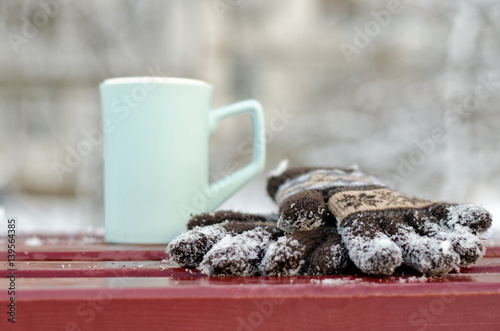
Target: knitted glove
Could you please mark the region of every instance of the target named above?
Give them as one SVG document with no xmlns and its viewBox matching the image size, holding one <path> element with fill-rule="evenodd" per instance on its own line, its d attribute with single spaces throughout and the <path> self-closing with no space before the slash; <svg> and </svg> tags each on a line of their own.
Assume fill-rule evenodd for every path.
<svg viewBox="0 0 500 331">
<path fill-rule="evenodd" d="M 170 259 L 183 267 L 196 267 L 206 274 L 212 276 L 236 276 L 322 274 L 339 274 L 347 266 L 347 253 L 334 227 L 323 228 L 310 231 L 298 231 L 292 234 L 286 234 L 276 227 L 277 215 L 262 216 L 226 211 L 221 211 L 215 213 L 203 214 L 193 217 L 188 223 L 188 231 L 175 238 L 168 245 L 166 251 Z"/>
<path fill-rule="evenodd" d="M 489 228 L 492 222 L 490 214 L 484 209 L 474 205 L 455 204 L 419 199 L 401 194 L 385 186 L 383 182 L 375 177 L 367 175 L 356 169 L 308 168 L 294 168 L 272 177 L 268 180 L 268 192 L 280 206 L 280 211 L 277 226 L 286 232 L 309 230 L 336 225 L 350 257 L 356 266 L 367 274 L 391 275 L 399 265 L 407 265 L 426 275 L 441 275 L 463 266 L 471 265 L 484 255 L 485 249 L 478 236 Z"/>
</svg>

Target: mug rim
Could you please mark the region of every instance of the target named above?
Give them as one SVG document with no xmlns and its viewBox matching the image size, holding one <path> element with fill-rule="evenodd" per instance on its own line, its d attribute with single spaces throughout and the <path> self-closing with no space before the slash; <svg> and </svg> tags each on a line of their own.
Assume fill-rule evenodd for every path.
<svg viewBox="0 0 500 331">
<path fill-rule="evenodd" d="M 206 86 L 210 87 L 212 85 L 203 81 L 189 78 L 175 77 L 170 77 L 148 76 L 132 76 L 130 77 L 113 77 L 105 80 L 100 84 L 112 85 L 117 84 L 131 84 L 144 83 L 148 84 L 153 83 L 171 84 L 182 85 L 191 85 Z"/>
</svg>

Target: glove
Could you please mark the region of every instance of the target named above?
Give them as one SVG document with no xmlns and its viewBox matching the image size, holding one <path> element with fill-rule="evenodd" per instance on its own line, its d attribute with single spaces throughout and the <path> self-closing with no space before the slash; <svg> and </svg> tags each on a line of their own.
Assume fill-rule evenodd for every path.
<svg viewBox="0 0 500 331">
<path fill-rule="evenodd" d="M 329 227 L 314 229 L 310 231 L 300 231 L 290 234 L 286 234 L 276 226 L 277 215 L 256 215 L 227 211 L 203 214 L 193 217 L 188 223 L 188 231 L 175 238 L 168 245 L 166 251 L 172 261 L 177 263 L 183 267 L 196 267 L 206 274 L 212 276 L 247 276 L 268 275 L 272 276 L 314 274 L 340 274 L 347 264 L 347 253 L 335 228 Z"/>
<path fill-rule="evenodd" d="M 268 182 L 268 192 L 279 205 L 278 227 L 288 233 L 299 231 L 312 231 L 319 228 L 336 226 L 350 258 L 359 269 L 367 274 L 391 275 L 398 266 L 403 265 L 410 266 L 421 273 L 432 276 L 445 274 L 461 266 L 468 266 L 474 263 L 484 255 L 485 247 L 477 237 L 491 226 L 491 216 L 485 209 L 469 204 L 455 204 L 419 199 L 407 196 L 390 189 L 378 178 L 365 174 L 356 169 L 316 168 L 295 168 L 271 177 Z"/>
</svg>

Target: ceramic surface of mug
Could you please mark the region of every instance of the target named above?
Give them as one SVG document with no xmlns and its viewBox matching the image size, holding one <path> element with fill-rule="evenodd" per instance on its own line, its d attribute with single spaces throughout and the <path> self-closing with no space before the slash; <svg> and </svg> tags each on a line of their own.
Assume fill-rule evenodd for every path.
<svg viewBox="0 0 500 331">
<path fill-rule="evenodd" d="M 110 78 L 100 85 L 103 120 L 104 142 L 104 184 L 106 241 L 117 243 L 167 243 L 183 231 L 190 214 L 212 211 L 262 170 L 265 162 L 265 144 L 263 112 L 260 104 L 254 100 L 248 100 L 210 111 L 212 85 L 201 81 L 181 78 L 147 77 Z M 215 130 L 221 119 L 243 113 L 250 113 L 253 125 L 254 143 L 253 158 L 251 163 L 216 183 L 209 184 L 209 137 Z"/>
</svg>

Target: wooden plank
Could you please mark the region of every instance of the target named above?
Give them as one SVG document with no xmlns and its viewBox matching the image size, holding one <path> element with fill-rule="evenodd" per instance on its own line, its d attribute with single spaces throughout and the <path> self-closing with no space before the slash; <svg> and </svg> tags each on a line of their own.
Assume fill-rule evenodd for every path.
<svg viewBox="0 0 500 331">
<path fill-rule="evenodd" d="M 132 261 L 161 260 L 166 258 L 165 249 L 167 245 L 143 245 L 121 244 L 106 244 L 103 237 L 81 236 L 22 236 L 16 239 L 16 261 Z M 5 249 L 0 252 L 0 261 L 7 261 L 7 253 Z M 6 245 L 6 237 L 0 238 L 0 245 Z"/>
<path fill-rule="evenodd" d="M 140 247 L 131 250 L 120 247 L 106 247 L 106 250 L 99 250 L 94 247 L 81 247 L 80 249 L 74 246 L 71 250 L 67 249 L 58 251 L 23 249 L 19 249 L 16 254 L 16 260 L 19 261 L 135 261 L 158 260 L 166 259 L 165 247 L 152 249 L 148 248 L 141 249 Z M 4 251 L 0 253 L 0 261 L 7 261 L 7 253 Z"/>
<path fill-rule="evenodd" d="M 412 274 L 387 277 L 346 276 L 320 277 L 206 277 L 196 270 L 180 268 L 160 261 L 166 257 L 164 245 L 107 245 L 101 237 L 75 236 L 18 237 L 16 260 L 16 297 L 17 311 L 15 328 L 30 330 L 99 330 L 114 329 L 159 330 L 311 330 L 343 329 L 350 330 L 367 329 L 380 330 L 423 329 L 455 330 L 500 329 L 500 252 L 497 243 L 487 242 L 487 258 L 481 259 L 476 265 L 442 277 L 430 278 Z M 10 282 L 5 254 L 3 250 L 0 255 L 0 288 L 8 289 Z M 0 291 L 0 305 L 6 306 L 10 298 L 6 291 Z M 12 328 L 5 317 L 0 322 L 0 330 Z"/>
<path fill-rule="evenodd" d="M 119 262 L 87 261 L 65 261 L 61 262 L 49 261 L 44 261 L 40 262 L 16 262 L 16 278 L 34 278 L 51 277 L 58 278 L 71 277 L 75 278 L 88 277 L 191 277 L 195 276 L 199 277 L 203 276 L 197 269 L 186 269 L 156 261 L 123 261 Z M 5 277 L 12 272 L 5 262 L 0 263 L 0 277 Z"/>
<path fill-rule="evenodd" d="M 70 290 L 88 288 L 105 289 L 109 287 L 133 288 L 156 287 L 154 288 L 172 287 L 183 288 L 188 287 L 202 289 L 213 287 L 222 287 L 232 291 L 234 286 L 262 286 L 270 288 L 284 286 L 304 286 L 329 285 L 333 287 L 356 287 L 364 289 L 372 285 L 385 285 L 379 288 L 384 291 L 391 289 L 401 290 L 407 286 L 412 286 L 416 284 L 425 284 L 429 286 L 437 285 L 442 287 L 432 287 L 436 290 L 449 289 L 457 290 L 454 284 L 482 284 L 489 287 L 492 292 L 497 291 L 500 283 L 498 274 L 455 274 L 437 278 L 431 278 L 411 276 L 394 276 L 381 278 L 354 276 L 321 276 L 269 277 L 205 277 L 188 273 L 161 277 L 130 277 L 118 270 L 114 273 L 110 273 L 110 277 L 82 277 L 16 278 L 16 286 L 24 292 L 31 289 L 36 290 L 40 289 L 49 290 L 55 293 L 64 290 Z M 0 281 L 0 287 L 8 288 L 10 280 L 3 277 Z M 393 287 L 386 286 L 393 285 Z"/>
<path fill-rule="evenodd" d="M 21 261 L 141 261 L 152 260 L 159 261 L 167 257 L 165 251 L 166 245 L 144 245 L 122 244 L 106 244 L 103 237 L 83 236 L 22 236 L 16 240 L 16 260 Z M 500 257 L 500 250 L 498 242 L 486 241 L 487 249 L 485 257 Z M 7 253 L 5 249 L 0 252 L 0 261 L 7 261 Z M 0 237 L 0 245 L 6 245 L 6 237 Z"/>
<path fill-rule="evenodd" d="M 175 265 L 160 261 L 17 261 L 15 265 L 16 269 L 16 277 L 38 278 L 43 277 L 117 277 L 117 270 L 119 270 L 120 277 L 182 277 L 203 276 L 198 270 L 181 268 Z M 459 277 L 458 275 L 482 274 L 487 273 L 500 275 L 500 258 L 483 258 L 477 262 L 474 266 L 467 268 L 461 268 L 460 274 L 453 273 L 448 276 Z M 0 262 L 0 277 L 7 277 L 9 267 L 7 262 Z M 408 276 L 417 277 L 416 273 Z M 374 278 L 378 280 L 387 278 Z"/>
<path fill-rule="evenodd" d="M 34 234 L 29 235 L 16 235 L 16 244 L 25 244 L 29 246 L 51 245 L 64 244 L 78 245 L 95 244 L 104 244 L 106 243 L 105 239 L 103 235 L 87 235 L 83 234 L 67 235 L 60 235 Z M 0 243 L 3 243 L 7 241 L 7 237 L 5 233 L 0 236 Z"/>
<path fill-rule="evenodd" d="M 118 277 L 117 274 L 121 277 L 184 277 L 203 276 L 198 270 L 181 268 L 175 265 L 160 261 L 28 261 L 18 261 L 16 264 L 16 277 L 20 278 L 25 277 L 30 278 L 53 277 Z M 478 261 L 476 265 L 468 268 L 461 268 L 460 273 L 453 273 L 446 277 L 460 277 L 463 279 L 462 275 L 481 274 L 500 274 L 500 258 L 485 258 Z M 0 262 L 0 277 L 5 277 L 9 274 L 7 262 Z M 410 274 L 410 278 L 418 275 Z M 375 278 L 378 280 L 387 278 Z"/>
<path fill-rule="evenodd" d="M 196 278 L 187 280 L 155 279 L 165 282 L 164 286 L 148 287 L 149 279 L 139 278 L 145 286 L 141 287 L 135 283 L 125 286 L 119 282 L 128 278 L 100 279 L 106 286 L 95 288 L 31 289 L 25 288 L 17 294 L 18 310 L 16 328 L 43 330 L 98 330 L 114 329 L 161 330 L 306 330 L 349 329 L 392 330 L 428 328 L 441 330 L 492 329 L 500 329 L 500 315 L 498 309 L 500 298 L 500 283 L 455 282 L 447 283 L 440 282 L 384 283 L 358 281 L 354 278 L 344 277 L 282 277 L 289 280 L 288 284 L 263 286 L 259 277 L 248 277 L 240 280 L 254 279 L 257 283 L 226 283 L 227 278 L 234 282 L 235 277 L 227 277 L 224 282 L 216 286 L 208 286 L 199 282 L 215 280 Z M 0 304 L 7 304 L 6 293 L 0 293 Z M 1 320 L 2 330 L 7 320 Z"/>
<path fill-rule="evenodd" d="M 146 260 L 115 261 L 98 260 L 106 258 L 105 252 L 111 252 L 116 259 L 123 253 L 152 251 L 164 254 L 164 246 L 126 245 L 107 245 L 101 242 L 52 242 L 46 241 L 43 245 L 25 246 L 28 250 L 27 258 L 35 258 L 36 253 L 51 252 L 62 259 L 67 252 L 73 259 L 68 261 L 49 261 L 52 257 L 48 255 L 37 261 L 16 261 L 17 315 L 16 328 L 43 330 L 104 330 L 109 329 L 192 330 L 323 330 L 331 328 L 389 330 L 412 329 L 500 329 L 499 305 L 500 301 L 500 257 L 496 257 L 497 248 L 489 249 L 488 258 L 482 259 L 474 266 L 443 277 L 429 278 L 411 274 L 387 277 L 344 276 L 328 277 L 205 277 L 194 269 L 184 269 L 159 261 L 165 255 Z M 7 289 L 9 282 L 6 262 L 2 262 L 0 287 Z M 9 298 L 6 291 L 0 291 L 0 304 L 7 304 Z M 97 253 L 94 262 L 81 252 Z M 4 318 L 0 323 L 0 329 L 9 326 Z"/>
<path fill-rule="evenodd" d="M 319 288 L 323 291 L 332 291 L 338 294 L 350 295 L 354 293 L 394 295 L 399 294 L 409 294 L 462 293 L 498 293 L 500 289 L 499 274 L 484 274 L 472 275 L 455 274 L 448 278 L 444 277 L 437 278 L 408 276 L 393 276 L 380 278 L 357 276 L 304 276 L 282 277 L 201 277 L 193 275 L 186 277 L 124 277 L 117 272 L 116 277 L 88 278 L 16 278 L 16 285 L 22 289 L 21 293 L 30 293 L 35 296 L 24 297 L 34 299 L 38 293 L 44 293 L 49 297 L 70 296 L 73 290 L 77 296 L 78 290 L 92 288 L 99 290 L 117 287 L 121 289 L 136 289 L 153 288 L 157 290 L 163 289 L 173 295 L 194 295 L 198 293 L 204 293 L 228 296 L 241 286 L 250 294 L 255 292 L 259 288 L 267 288 L 271 291 L 291 291 L 297 294 L 302 293 L 310 295 L 309 290 Z M 0 281 L 0 286 L 7 286 L 10 280 L 3 277 Z M 0 298 L 7 297 L 6 290 L 0 293 Z M 469 281 L 473 276 L 475 281 Z M 191 290 L 184 292 L 187 288 Z"/>
<path fill-rule="evenodd" d="M 500 257 L 500 245 L 498 242 L 488 241 L 484 243 L 486 244 L 486 250 L 485 257 Z"/>
</svg>

